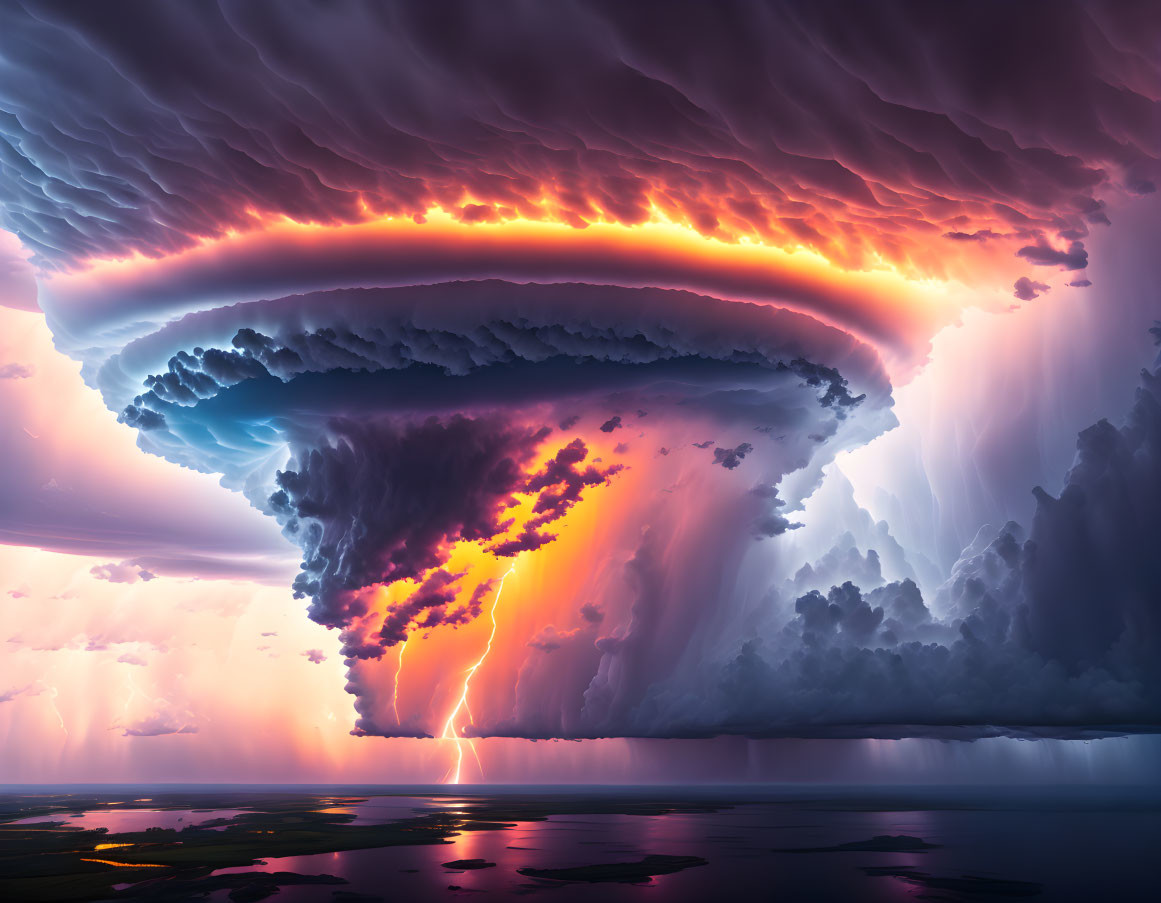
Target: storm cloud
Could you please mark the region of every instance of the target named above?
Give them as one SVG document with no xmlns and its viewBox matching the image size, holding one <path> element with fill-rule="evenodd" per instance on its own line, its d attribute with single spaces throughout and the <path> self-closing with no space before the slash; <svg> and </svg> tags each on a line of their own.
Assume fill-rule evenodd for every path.
<svg viewBox="0 0 1161 903">
<path fill-rule="evenodd" d="M 1057 498 L 1035 488 L 1037 506 L 1029 531 L 1014 523 L 983 530 L 930 601 L 911 579 L 883 583 L 875 550 L 860 555 L 849 536 L 826 561 L 804 569 L 786 587 L 770 590 L 762 629 L 740 643 L 733 656 L 696 667 L 697 680 L 678 670 L 636 686 L 631 697 L 620 699 L 596 692 L 605 675 L 625 667 L 662 621 L 656 595 L 672 591 L 672 582 L 651 564 L 652 544 L 644 543 L 625 574 L 638 593 L 632 627 L 620 637 L 595 640 L 600 659 L 581 708 L 565 721 L 580 726 L 575 736 L 706 736 L 718 734 L 811 737 L 1082 737 L 1157 730 L 1161 723 L 1161 568 L 1155 553 L 1161 539 L 1161 371 L 1145 370 L 1132 408 L 1122 428 L 1102 421 L 1079 434 L 1076 460 Z M 823 582 L 847 572 L 868 585 Z M 829 588 L 800 592 L 811 583 Z"/>
<path fill-rule="evenodd" d="M 1146 5 L 1113 16 L 1111 7 L 1075 3 L 987 4 L 943 9 L 937 18 L 920 3 L 844 4 L 842 10 L 740 1 L 712 9 L 693 4 L 571 3 L 550 10 L 516 2 L 482 9 L 470 3 L 311 6 L 224 2 L 189 7 L 130 2 L 103 4 L 6 4 L 2 24 L 9 70 L 5 95 L 3 223 L 45 264 L 62 265 L 91 256 L 171 253 L 273 213 L 320 223 L 353 222 L 372 212 L 419 217 L 437 205 L 472 223 L 548 215 L 578 226 L 604 217 L 631 224 L 648 219 L 653 206 L 709 235 L 757 235 L 775 244 L 806 246 L 856 267 L 876 252 L 924 270 L 938 265 L 898 224 L 927 221 L 943 232 L 1083 233 L 1103 216 L 1097 194 L 1109 185 L 1140 186 L 1154 180 L 1158 137 L 1149 124 L 1156 99 L 1129 60 L 1150 61 L 1156 21 Z M 340 45 L 345 65 L 320 65 Z M 714 48 L 730 47 L 730 67 L 722 67 Z M 1040 77 L 1026 77 L 1031 45 Z"/>
<path fill-rule="evenodd" d="M 276 521 L 302 558 L 292 589 L 316 622 L 338 631 L 361 735 L 439 736 L 442 676 L 410 713 L 396 707 L 404 641 L 461 639 L 520 561 L 535 560 L 522 602 L 559 610 L 510 640 L 512 690 L 479 700 L 466 733 L 535 737 L 756 735 L 953 736 L 1156 728 L 1159 546 L 1157 374 L 1147 373 L 1128 425 L 1092 427 L 1059 499 L 1040 492 L 1032 525 L 983 532 L 930 599 L 888 526 L 827 512 L 828 549 L 802 562 L 807 506 L 836 457 L 895 426 L 888 375 L 917 365 L 961 307 L 923 294 L 933 281 L 1030 301 L 1051 288 L 1018 272 L 1085 283 L 1090 231 L 1109 223 L 1110 198 L 1145 191 L 1158 177 L 1156 8 L 1075 3 L 885 4 L 500 3 L 69 3 L 49 1 L 0 9 L 0 226 L 16 235 L 40 273 L 39 304 L 57 344 L 147 452 L 216 478 Z M 193 715 L 167 705 L 119 728 L 132 737 L 196 732 Z M 151 578 L 154 558 L 106 551 L 92 576 L 121 583 Z"/>
</svg>

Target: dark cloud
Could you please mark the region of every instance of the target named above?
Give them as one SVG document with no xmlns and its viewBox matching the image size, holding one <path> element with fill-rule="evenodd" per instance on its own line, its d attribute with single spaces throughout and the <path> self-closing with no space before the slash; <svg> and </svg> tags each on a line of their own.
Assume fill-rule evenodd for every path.
<svg viewBox="0 0 1161 903">
<path fill-rule="evenodd" d="M 1058 498 L 1036 488 L 1037 506 L 1020 562 L 1021 588 L 1025 603 L 1028 642 L 1037 652 L 1062 663 L 1073 675 L 1100 666 L 1122 680 L 1137 680 L 1156 705 L 1161 681 L 1161 560 L 1155 553 L 1161 542 L 1161 508 L 1155 502 L 1161 495 L 1161 369 L 1142 371 L 1142 382 L 1124 425 L 1119 429 L 1103 420 L 1079 434 L 1076 459 Z"/>
<path fill-rule="evenodd" d="M 351 616 L 366 609 L 357 592 L 376 584 L 419 578 L 443 563 L 448 542 L 488 540 L 503 532 L 507 506 L 524 481 L 523 469 L 545 435 L 495 417 L 473 418 L 457 415 L 445 420 L 431 417 L 416 423 L 330 421 L 328 432 L 334 444 L 299 451 L 293 468 L 277 474 L 278 491 L 269 499 L 270 510 L 284 522 L 284 531 L 303 548 L 302 572 L 294 583 L 296 595 L 311 595 L 310 617 L 327 626 L 344 626 Z"/>
<path fill-rule="evenodd" d="M 863 554 L 851 533 L 847 532 L 838 538 L 832 548 L 818 560 L 804 564 L 787 584 L 784 591 L 787 597 L 796 598 L 813 590 L 826 592 L 829 587 L 849 581 L 864 589 L 874 589 L 884 584 L 880 558 L 877 549 L 871 548 Z"/>
<path fill-rule="evenodd" d="M 789 530 L 801 528 L 803 524 L 793 522 L 775 509 L 785 507 L 785 502 L 775 496 L 776 490 L 772 486 L 760 485 L 751 490 L 751 494 L 764 500 L 770 507 L 757 518 L 754 523 L 754 533 L 757 538 L 771 538 L 782 534 Z"/>
<path fill-rule="evenodd" d="M 462 589 L 459 582 L 465 575 L 461 573 L 452 574 L 440 567 L 429 572 L 417 589 L 403 602 L 392 607 L 388 612 L 379 633 L 380 649 L 404 641 L 411 630 L 423 631 L 440 626 L 456 627 L 477 618 L 481 612 L 484 598 L 490 591 L 495 581 L 485 580 L 478 583 L 465 603 L 457 606 L 455 602 Z M 373 657 L 380 653 L 373 647 L 354 648 L 344 647 L 344 654 L 355 657 Z"/>
<path fill-rule="evenodd" d="M 674 6 L 603 3 L 481 11 L 470 5 L 284 7 L 259 4 L 48 4 L 0 9 L 0 50 L 7 66 L 0 143 L 0 216 L 46 268 L 72 266 L 92 256 L 166 255 L 280 215 L 325 226 L 442 207 L 465 222 L 541 216 L 541 198 L 573 226 L 604 219 L 635 225 L 660 212 L 707 235 L 814 249 L 844 267 L 885 260 L 939 276 L 946 257 L 929 249 L 945 234 L 965 257 L 999 243 L 1033 264 L 1082 269 L 1089 225 L 1107 221 L 1101 199 L 1119 185 L 1142 191 L 1156 175 L 1155 95 L 1139 65 L 1153 53 L 1156 13 L 1080 5 L 998 4 L 979 9 L 908 4 Z M 476 235 L 456 249 L 364 240 L 223 248 L 214 266 L 171 260 L 156 273 L 81 295 L 43 299 L 61 344 L 87 359 L 86 373 L 149 450 L 243 488 L 276 515 L 304 555 L 296 588 L 320 623 L 344 629 L 344 655 L 373 657 L 407 633 L 476 617 L 488 587 L 446 570 L 448 542 L 476 541 L 506 556 L 552 541 L 551 524 L 613 474 L 571 442 L 538 471 L 547 428 L 579 408 L 590 425 L 609 409 L 697 417 L 698 432 L 728 436 L 762 422 L 823 447 L 853 408 L 885 410 L 887 383 L 875 355 L 850 337 L 778 310 L 632 286 L 677 285 L 815 310 L 894 349 L 904 328 L 889 305 L 853 304 L 788 275 L 723 272 L 700 261 L 621 260 L 617 253 L 498 251 Z M 1056 717 L 1066 699 L 1097 720 L 1148 711 L 1149 699 L 1128 692 L 1143 652 L 1117 633 L 1114 615 L 1155 637 L 1147 583 L 1101 584 L 1110 612 L 1078 611 L 1076 625 L 1041 603 L 1062 590 L 1038 566 L 1085 536 L 1085 510 L 1120 517 L 1149 536 L 1143 513 L 1089 499 L 1096 488 L 1124 495 L 1125 455 L 1149 461 L 1153 445 L 1097 430 L 1084 454 L 1099 485 L 1044 502 L 1027 543 L 1008 530 L 984 562 L 962 563 L 955 619 L 932 619 L 914 583 L 885 583 L 870 550 L 840 553 L 876 583 L 806 587 L 794 616 L 729 660 L 721 680 L 666 688 L 680 646 L 670 622 L 710 605 L 724 580 L 667 581 L 681 556 L 644 541 L 629 570 L 635 627 L 598 640 L 541 634 L 557 661 L 622 655 L 591 687 L 567 688 L 599 714 L 567 729 L 615 734 L 894 730 L 909 716 L 938 733 L 941 719 Z M 751 536 L 790 529 L 773 496 L 752 496 L 745 517 L 708 516 L 695 553 L 736 572 Z M 370 587 L 406 580 L 415 586 L 377 637 L 354 635 Z M 1093 542 L 1090 582 L 1111 580 L 1134 535 L 1113 549 Z M 536 493 L 529 523 L 509 525 L 515 492 Z M 187 732 L 188 718 L 156 716 L 143 733 Z M 753 449 L 745 443 L 713 454 L 729 470 Z M 364 686 L 359 730 L 369 731 L 374 688 Z M 799 470 L 815 451 L 784 450 Z M 671 616 L 665 599 L 695 599 Z M 564 279 L 600 281 L 602 288 L 558 284 Z M 510 281 L 451 284 L 488 274 Z"/>
<path fill-rule="evenodd" d="M 579 438 L 562 447 L 540 470 L 527 475 L 525 468 L 548 432 L 517 426 L 498 416 L 471 418 L 456 414 L 444 420 L 432 416 L 418 423 L 330 421 L 330 444 L 300 452 L 294 469 L 277 474 L 279 489 L 269 500 L 270 510 L 285 523 L 285 532 L 303 547 L 302 572 L 295 582 L 296 594 L 311 596 L 310 616 L 326 626 L 342 627 L 367 610 L 366 590 L 406 579 L 420 582 L 405 602 L 390 609 L 378 636 L 381 648 L 403 641 L 410 630 L 460 624 L 478 616 L 487 584 L 479 584 L 467 606 L 454 607 L 463 575 L 442 569 L 450 545 L 459 541 L 491 542 L 487 548 L 501 558 L 537 548 L 555 538 L 541 529 L 563 516 L 581 497 L 586 488 L 604 484 L 621 469 L 619 465 L 602 468 L 584 462 L 588 450 Z M 531 516 L 514 539 L 500 539 L 512 525 L 507 514 L 516 492 L 535 494 Z M 381 655 L 381 649 L 350 647 L 348 656 Z"/>
<path fill-rule="evenodd" d="M 410 380 L 410 406 L 485 401 L 509 405 L 522 398 L 550 398 L 595 391 L 612 382 L 623 388 L 663 372 L 701 382 L 714 377 L 710 366 L 775 371 L 820 391 L 818 403 L 841 415 L 864 400 L 849 390 L 848 375 L 883 398 L 887 384 L 875 355 L 849 337 L 796 313 L 679 292 L 576 285 L 518 285 L 493 281 L 379 290 L 345 290 L 242 305 L 188 316 L 140 342 L 135 355 L 171 348 L 144 382 L 145 391 L 129 399 L 121 419 L 147 430 L 162 429 L 170 418 L 182 423 L 198 407 L 234 386 L 269 405 L 298 377 L 315 373 L 401 374 Z M 114 358 L 103 369 L 98 381 L 123 393 L 122 359 Z M 210 331 L 219 334 L 228 323 L 235 324 L 227 348 L 195 345 Z M 471 384 L 452 387 L 440 378 L 474 375 Z M 601 425 L 607 433 L 621 425 L 619 414 Z M 167 436 L 158 440 L 170 458 L 175 450 Z M 257 330 L 246 322 L 268 323 L 273 335 Z M 357 402 L 357 382 L 350 380 L 349 403 Z M 385 403 L 382 386 L 372 392 L 380 409 Z M 803 346 L 812 348 L 812 361 L 800 355 Z"/>
<path fill-rule="evenodd" d="M 941 8 L 938 17 L 923 3 L 751 4 L 669 6 L 661 17 L 652 4 L 594 3 L 547 9 L 511 2 L 485 12 L 468 3 L 288 9 L 278 4 L 16 3 L 5 4 L 0 27 L 7 68 L 2 222 L 45 262 L 59 264 L 89 256 L 169 253 L 272 213 L 324 224 L 360 220 L 368 211 L 418 217 L 436 204 L 473 223 L 537 212 L 543 197 L 575 226 L 603 218 L 638 224 L 655 206 L 708 234 L 757 235 L 779 244 L 801 244 L 857 267 L 883 252 L 905 262 L 924 257 L 915 232 L 898 228 L 917 219 L 966 235 L 1009 223 L 1046 232 L 1080 228 L 1102 216 L 1097 194 L 1119 183 L 1141 191 L 1155 178 L 1158 139 L 1152 125 L 1154 99 L 1135 61 L 1151 59 L 1158 22 L 1151 6 L 1028 3 Z M 1026 47 L 1038 47 L 1036 78 L 1028 74 Z M 334 47 L 343 47 L 343 65 L 334 65 Z"/>
<path fill-rule="evenodd" d="M 1073 270 L 1086 268 L 1088 264 L 1088 255 L 1081 242 L 1072 241 L 1067 251 L 1061 251 L 1046 245 L 1038 245 L 1024 246 L 1017 251 L 1017 255 L 1033 264 L 1048 266 L 1057 266 L 1063 269 Z"/>
<path fill-rule="evenodd" d="M 824 434 L 869 396 L 849 389 L 848 375 L 872 393 L 873 408 L 886 404 L 887 383 L 876 355 L 849 336 L 788 311 L 670 291 L 568 284 L 549 286 L 492 281 L 386 289 L 321 292 L 188 314 L 124 348 L 101 368 L 96 380 L 112 394 L 124 393 L 135 377 L 142 388 L 125 410 L 153 414 L 165 424 L 140 435 L 145 447 L 186 466 L 221 472 L 283 525 L 285 535 L 303 550 L 295 593 L 311 597 L 310 617 L 329 627 L 343 628 L 343 656 L 354 661 L 377 658 L 413 631 L 460 624 L 478 616 L 490 583 L 464 586 L 465 576 L 445 570 L 449 547 L 458 541 L 477 542 L 498 558 L 535 550 L 557 538 L 551 527 L 589 490 L 607 484 L 622 468 L 592 460 L 580 437 L 555 448 L 540 469 L 531 468 L 553 431 L 540 423 L 568 424 L 560 410 L 605 410 L 613 397 L 630 410 L 650 410 L 660 427 L 677 416 L 752 423 L 755 417 L 791 425 L 801 421 Z M 412 581 L 411 593 L 389 609 L 380 627 L 361 626 L 378 587 Z M 272 448 L 287 445 L 292 457 L 262 495 Z M 534 497 L 527 521 L 513 524 L 511 504 L 517 493 Z M 752 450 L 745 444 L 730 450 L 734 460 Z M 356 693 L 372 694 L 372 687 L 352 680 Z M 370 718 L 363 718 L 360 730 L 379 730 Z"/>
<path fill-rule="evenodd" d="M 1003 236 L 988 229 L 984 229 L 969 233 L 954 231 L 945 233 L 943 237 L 955 241 L 962 241 L 984 242 L 990 239 L 997 238 L 1002 238 Z"/>
<path fill-rule="evenodd" d="M 128 405 L 118 417 L 118 421 L 140 430 L 158 430 L 166 428 L 167 423 L 163 414 L 135 405 Z"/>
<path fill-rule="evenodd" d="M 761 697 L 768 721 L 845 724 L 851 735 L 880 735 L 871 724 L 909 725 L 903 733 L 918 735 L 964 736 L 967 725 L 982 736 L 1033 730 L 1042 735 L 1068 736 L 1077 729 L 1134 730 L 1161 723 L 1161 697 L 1157 692 L 1158 632 L 1138 631 L 1139 624 L 1157 623 L 1161 572 L 1145 550 L 1151 539 L 1161 540 L 1161 519 L 1144 504 L 1120 509 L 1127 495 L 1104 492 L 1087 496 L 1097 507 L 1085 509 L 1079 496 L 1107 479 L 1149 484 L 1113 446 L 1117 436 L 1136 449 L 1161 437 L 1161 408 L 1153 391 L 1142 392 L 1123 432 L 1101 423 L 1082 434 L 1078 459 L 1059 501 L 1043 496 L 1028 540 L 1017 525 L 1009 524 L 986 546 L 961 560 L 940 596 L 949 616 L 941 622 L 933 618 L 913 581 L 887 584 L 866 594 L 851 582 L 802 596 L 795 602 L 796 618 L 785 628 L 795 639 L 785 660 L 758 643 L 748 643 L 726 671 L 724 699 L 735 699 L 744 686 L 747 698 L 728 719 L 756 725 L 763 717 L 749 706 Z M 1124 523 L 1121 533 L 1092 549 L 1095 524 Z M 1149 455 L 1141 469 L 1161 479 L 1161 457 Z"/>
<path fill-rule="evenodd" d="M 726 448 L 718 447 L 714 449 L 714 463 L 719 464 L 726 469 L 733 469 L 739 466 L 741 460 L 754 449 L 750 443 L 744 442 L 733 448 Z"/>
<path fill-rule="evenodd" d="M 583 619 L 588 622 L 593 624 L 600 623 L 604 617 L 604 613 L 600 606 L 591 603 L 587 603 L 581 606 L 580 613 Z"/>
<path fill-rule="evenodd" d="M 796 594 L 787 618 L 772 592 L 770 617 L 724 661 L 702 658 L 694 673 L 663 664 L 667 619 L 681 602 L 689 574 L 673 575 L 674 563 L 655 536 L 646 536 L 625 574 L 636 597 L 631 626 L 614 637 L 599 639 L 581 711 L 552 722 L 501 725 L 497 732 L 519 736 L 600 736 L 689 737 L 725 734 L 803 737 L 1085 737 L 1161 730 L 1161 519 L 1161 376 L 1160 368 L 1145 371 L 1131 411 L 1120 429 L 1103 420 L 1079 434 L 1076 459 L 1057 498 L 1036 488 L 1036 511 L 1029 531 L 1014 523 L 982 532 L 964 553 L 930 605 L 913 579 L 883 582 L 878 553 L 861 554 L 851 537 L 841 538 L 823 560 L 799 572 L 787 588 L 818 586 Z M 762 483 L 749 495 L 762 502 L 773 498 L 773 487 Z M 853 570 L 868 586 L 828 579 Z M 690 587 L 689 598 L 702 598 L 701 587 Z"/>
<path fill-rule="evenodd" d="M 537 649 L 547 654 L 552 653 L 561 648 L 577 635 L 577 631 L 561 631 L 549 624 L 527 643 L 529 647 Z"/>
<path fill-rule="evenodd" d="M 1089 287 L 1092 285 L 1091 281 L 1086 278 L 1078 278 L 1068 283 L 1069 286 L 1074 287 Z"/>
<path fill-rule="evenodd" d="M 616 429 L 623 427 L 622 419 L 619 415 L 615 415 L 600 425 L 601 432 L 610 433 Z"/>
<path fill-rule="evenodd" d="M 1044 283 L 1034 281 L 1026 277 L 1021 277 L 1014 283 L 1014 295 L 1019 299 L 1025 301 L 1030 301 L 1040 296 L 1040 294 L 1050 290 L 1050 286 Z"/>
<path fill-rule="evenodd" d="M 700 449 L 704 449 L 708 448 L 714 444 L 714 440 L 710 439 L 702 442 L 693 443 L 693 447 Z"/>
<path fill-rule="evenodd" d="M 515 539 L 495 544 L 489 547 L 494 554 L 503 557 L 513 556 L 523 551 L 532 551 L 555 539 L 554 535 L 543 532 L 541 528 L 559 519 L 580 500 L 585 488 L 603 485 L 623 469 L 623 465 L 612 465 L 603 469 L 596 466 L 597 461 L 580 468 L 588 454 L 583 440 L 575 439 L 557 453 L 541 471 L 531 476 L 524 487 L 524 491 L 538 493 L 533 509 L 533 516 Z"/>
<path fill-rule="evenodd" d="M 792 522 L 784 516 L 775 512 L 771 512 L 756 520 L 754 524 L 755 533 L 758 538 L 769 538 L 783 534 L 788 530 L 799 528 L 803 524 Z"/>
</svg>

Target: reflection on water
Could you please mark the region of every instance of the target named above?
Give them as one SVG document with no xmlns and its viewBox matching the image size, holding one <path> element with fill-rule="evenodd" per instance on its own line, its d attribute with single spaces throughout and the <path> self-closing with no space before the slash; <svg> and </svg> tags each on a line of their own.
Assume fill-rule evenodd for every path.
<svg viewBox="0 0 1161 903">
<path fill-rule="evenodd" d="M 37 825 L 63 822 L 65 826 L 87 829 L 107 828 L 110 833 L 135 832 L 156 828 L 164 828 L 180 830 L 186 827 L 200 825 L 220 819 L 229 819 L 249 811 L 244 809 L 208 809 L 204 810 L 186 809 L 139 809 L 109 807 L 70 814 L 43 815 L 16 820 L 8 823 L 14 825 Z"/>
<path fill-rule="evenodd" d="M 354 816 L 351 825 L 391 823 L 435 811 L 447 811 L 454 812 L 468 804 L 469 800 L 461 798 L 445 797 L 397 796 L 371 796 L 363 802 L 358 798 L 348 801 L 336 798 L 334 802 L 339 804 L 319 811 L 331 814 L 349 814 Z"/>
<path fill-rule="evenodd" d="M 260 866 L 219 870 L 216 874 L 260 871 L 339 876 L 350 882 L 342 890 L 397 900 L 425 900 L 460 894 L 497 898 L 515 895 L 548 895 L 549 901 L 696 901 L 722 899 L 852 900 L 868 901 L 1012 899 L 1013 889 L 1047 901 L 1147 899 L 1156 844 L 1161 835 L 1161 815 L 1156 811 L 964 810 L 916 807 L 913 811 L 854 810 L 805 802 L 766 801 L 711 813 L 658 815 L 569 815 L 518 823 L 512 828 L 461 833 L 444 844 L 373 849 L 269 859 Z M 702 857 L 708 864 L 656 877 L 647 885 L 601 884 L 550 885 L 519 874 L 521 868 L 558 868 L 639 861 L 650 855 Z M 457 801 L 430 797 L 376 797 L 343 807 L 363 823 L 404 819 L 439 810 L 455 812 Z M 864 840 L 881 834 L 917 836 L 940 847 L 924 853 L 841 852 L 800 854 L 772 852 L 775 848 L 824 847 Z M 333 887 L 287 886 L 278 893 L 279 901 L 332 901 Z M 966 874 L 986 880 L 968 890 L 922 885 L 922 880 L 958 879 Z M 482 859 L 496 866 L 467 871 L 448 870 L 443 862 Z M 986 884 L 987 880 L 1029 882 L 1015 887 Z M 227 903 L 225 890 L 210 897 Z"/>
</svg>

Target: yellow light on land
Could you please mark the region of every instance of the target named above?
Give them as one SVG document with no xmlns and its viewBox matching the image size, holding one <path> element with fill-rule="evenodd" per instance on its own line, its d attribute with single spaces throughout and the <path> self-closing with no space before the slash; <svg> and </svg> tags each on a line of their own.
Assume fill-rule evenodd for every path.
<svg viewBox="0 0 1161 903">
<path fill-rule="evenodd" d="M 127 868 L 140 868 L 144 867 L 161 868 L 168 868 L 169 866 L 161 864 L 141 863 L 131 863 L 92 858 L 82 858 L 81 861 L 103 864 L 111 866 Z"/>
</svg>

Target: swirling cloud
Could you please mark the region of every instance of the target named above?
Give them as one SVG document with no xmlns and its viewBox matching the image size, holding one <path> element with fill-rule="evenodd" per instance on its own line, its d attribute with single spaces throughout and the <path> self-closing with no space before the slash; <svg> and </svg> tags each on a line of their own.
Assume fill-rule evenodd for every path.
<svg viewBox="0 0 1161 903">
<path fill-rule="evenodd" d="M 1050 289 L 1022 272 L 1086 282 L 1088 231 L 1108 223 L 1107 197 L 1153 190 L 1161 151 L 1155 10 L 1067 4 L 932 8 L 907 2 L 818 8 L 795 4 L 336 4 L 328 7 L 223 1 L 198 5 L 13 3 L 0 10 L 0 219 L 40 268 L 37 297 L 58 344 L 147 451 L 219 479 L 275 520 L 302 555 L 294 589 L 316 622 L 339 631 L 361 734 L 458 737 L 469 684 L 448 680 L 472 640 L 498 648 L 472 730 L 514 736 L 660 736 L 735 733 L 938 732 L 943 702 L 976 732 L 1041 717 L 1065 725 L 1068 699 L 1093 722 L 1149 720 L 1153 698 L 1121 693 L 1134 677 L 1039 626 L 1033 564 L 1016 608 L 980 603 L 956 619 L 932 616 L 888 527 L 876 532 L 875 555 L 848 545 L 791 576 L 779 571 L 829 461 L 894 426 L 888 373 L 906 376 L 925 358 L 932 335 L 973 303 L 996 308 Z M 1005 709 L 978 695 L 1008 673 L 1035 685 Z M 122 553 L 94 577 L 147 579 L 153 558 Z M 191 718 L 156 712 L 125 730 L 144 734 L 194 731 Z M 794 587 L 792 610 L 756 611 L 774 573 Z M 516 623 L 500 632 L 495 615 L 507 580 Z"/>
</svg>

